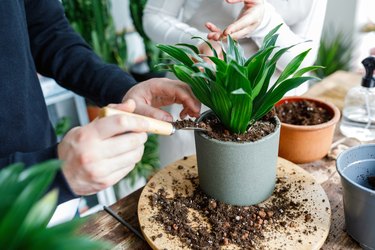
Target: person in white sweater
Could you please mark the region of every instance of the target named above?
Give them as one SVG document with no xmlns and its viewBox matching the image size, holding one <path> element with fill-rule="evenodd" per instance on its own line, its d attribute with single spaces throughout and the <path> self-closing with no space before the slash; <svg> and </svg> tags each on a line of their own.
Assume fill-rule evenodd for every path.
<svg viewBox="0 0 375 250">
<path fill-rule="evenodd" d="M 279 24 L 283 24 L 278 32 L 279 36 L 276 45 L 282 47 L 287 47 L 294 44 L 299 44 L 288 51 L 277 63 L 278 72 L 284 68 L 292 58 L 306 49 L 311 48 L 310 52 L 304 61 L 302 66 L 309 66 L 314 64 L 316 58 L 324 22 L 327 0 L 202 0 L 175 0 L 171 1 L 163 0 L 148 0 L 143 16 L 143 27 L 146 33 L 154 42 L 166 44 L 187 43 L 196 45 L 203 49 L 205 45 L 199 40 L 190 38 L 197 36 L 208 39 L 213 43 L 228 34 L 237 39 L 245 51 L 245 55 L 250 56 L 257 51 L 267 33 Z M 180 132 L 172 137 L 160 137 L 160 159 L 163 166 L 187 155 L 195 154 L 193 134 L 186 132 Z M 286 94 L 288 95 L 302 95 L 308 88 L 307 82 L 298 88 Z M 178 110 L 173 106 L 168 109 L 177 116 Z"/>
</svg>

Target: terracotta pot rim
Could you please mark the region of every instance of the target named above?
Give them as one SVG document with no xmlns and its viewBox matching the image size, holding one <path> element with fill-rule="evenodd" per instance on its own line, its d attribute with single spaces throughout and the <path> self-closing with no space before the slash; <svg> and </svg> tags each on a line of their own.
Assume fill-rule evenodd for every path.
<svg viewBox="0 0 375 250">
<path fill-rule="evenodd" d="M 333 117 L 328 121 L 327 122 L 315 125 L 295 125 L 282 122 L 281 123 L 282 126 L 291 129 L 308 131 L 326 129 L 324 128 L 330 127 L 336 124 L 340 119 L 340 112 L 338 108 L 333 104 L 332 103 L 318 98 L 314 98 L 301 96 L 287 96 L 289 97 L 285 97 L 278 102 L 275 106 L 279 104 L 279 103 L 283 103 L 286 100 L 306 100 L 318 103 L 320 103 L 328 107 L 333 113 Z"/>
<path fill-rule="evenodd" d="M 276 126 L 274 132 L 256 141 L 232 142 L 234 141 L 223 141 L 207 136 L 204 132 L 196 130 L 195 133 L 199 134 L 202 137 L 208 140 L 214 141 L 215 143 L 222 144 L 230 145 L 235 146 L 240 146 L 246 144 L 255 144 L 262 143 L 265 141 L 269 140 L 269 139 L 277 134 L 277 131 L 281 129 L 281 124 L 282 124 L 279 118 L 275 115 L 276 122 Z M 203 112 L 199 118 L 198 117 L 198 122 L 202 120 L 205 116 L 213 112 L 212 110 L 208 110 L 204 112 Z"/>
</svg>

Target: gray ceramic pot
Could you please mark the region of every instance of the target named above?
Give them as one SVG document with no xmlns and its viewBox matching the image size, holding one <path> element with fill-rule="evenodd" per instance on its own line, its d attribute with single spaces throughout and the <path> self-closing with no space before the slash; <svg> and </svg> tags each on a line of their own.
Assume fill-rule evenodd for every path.
<svg viewBox="0 0 375 250">
<path fill-rule="evenodd" d="M 257 204 L 267 199 L 272 193 L 274 189 L 276 181 L 276 172 L 279 140 L 280 128 L 280 122 L 276 117 L 277 121 L 276 131 L 258 141 L 241 143 L 237 142 L 225 142 L 210 138 L 205 133 L 195 131 L 195 138 L 199 180 L 200 186 L 205 193 L 216 199 L 230 204 L 243 206 Z M 201 119 L 212 111 L 208 111 L 202 114 Z"/>
<path fill-rule="evenodd" d="M 375 249 L 375 191 L 371 189 L 368 179 L 369 176 L 375 176 L 375 144 L 369 144 L 367 145 L 362 145 L 351 148 L 340 154 L 336 163 L 337 169 L 341 177 L 341 181 L 343 188 L 343 198 L 346 228 L 348 234 L 352 236 L 355 240 L 359 242 L 364 249 Z"/>
</svg>

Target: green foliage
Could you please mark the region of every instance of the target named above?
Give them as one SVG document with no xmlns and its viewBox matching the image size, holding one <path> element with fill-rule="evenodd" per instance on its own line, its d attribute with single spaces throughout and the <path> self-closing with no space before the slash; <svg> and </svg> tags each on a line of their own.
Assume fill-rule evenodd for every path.
<svg viewBox="0 0 375 250">
<path fill-rule="evenodd" d="M 270 80 L 276 69 L 276 61 L 293 46 L 276 50 L 275 44 L 278 37 L 277 32 L 281 25 L 272 30 L 265 38 L 262 46 L 256 54 L 246 59 L 242 48 L 232 38 L 228 37 L 226 46 L 222 43 L 223 59 L 220 59 L 210 43 L 206 41 L 213 51 L 214 56 L 207 57 L 214 63 L 212 65 L 204 61 L 207 56 L 199 54 L 198 48 L 189 44 L 165 45 L 157 45 L 160 49 L 172 57 L 172 64 L 160 64 L 175 74 L 177 78 L 189 84 L 196 97 L 213 111 L 225 126 L 234 133 L 245 133 L 249 127 L 271 110 L 274 105 L 282 98 L 287 91 L 297 87 L 305 81 L 316 78 L 302 75 L 321 66 L 314 66 L 298 69 L 309 50 L 304 51 L 291 60 L 272 87 L 270 87 Z"/>
<path fill-rule="evenodd" d="M 112 17 L 110 13 L 109 0 L 62 0 L 66 15 L 70 23 L 74 30 L 81 34 L 81 35 L 90 45 L 97 54 L 106 62 L 116 64 L 123 68 L 126 68 L 127 48 L 124 35 L 124 31 L 116 33 Z"/>
<path fill-rule="evenodd" d="M 339 70 L 349 70 L 352 55 L 353 47 L 353 43 L 351 35 L 347 35 L 341 32 L 328 32 L 330 33 L 325 33 L 321 39 L 316 62 L 315 64 L 324 66 L 324 68 L 320 68 L 315 72 L 318 77 L 323 78 Z"/>
<path fill-rule="evenodd" d="M 130 180 L 131 187 L 132 185 L 133 187 L 138 177 L 142 177 L 146 178 L 146 179 L 158 169 L 160 168 L 160 164 L 158 150 L 158 136 L 156 135 L 150 134 L 146 143 L 145 144 L 144 154 L 141 161 L 137 163 L 135 167 L 127 176 Z"/>
<path fill-rule="evenodd" d="M 55 133 L 57 136 L 61 136 L 65 135 L 66 132 L 71 128 L 72 122 L 70 117 L 64 116 L 65 117 L 61 117 L 57 122 L 55 126 Z"/>
<path fill-rule="evenodd" d="M 22 164 L 15 164 L 5 168 L 0 171 L 0 192 L 1 196 L 0 209 L 0 246 L 6 249 L 59 249 L 63 250 L 80 249 L 111 249 L 107 243 L 91 241 L 86 237 L 76 234 L 77 228 L 83 220 L 76 220 L 62 224 L 49 228 L 46 227 L 56 208 L 57 194 L 56 190 L 50 192 L 43 197 L 60 166 L 60 162 L 56 160 L 51 160 L 44 163 L 35 165 L 25 170 Z"/>
</svg>

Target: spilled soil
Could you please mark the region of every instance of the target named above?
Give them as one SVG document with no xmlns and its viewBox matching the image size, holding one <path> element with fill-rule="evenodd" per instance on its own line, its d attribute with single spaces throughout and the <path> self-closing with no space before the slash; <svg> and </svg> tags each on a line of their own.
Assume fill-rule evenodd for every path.
<svg viewBox="0 0 375 250">
<path fill-rule="evenodd" d="M 152 208 L 157 208 L 159 212 L 149 220 L 154 220 L 163 225 L 165 233 L 178 237 L 185 246 L 191 249 L 220 249 L 220 247 L 233 244 L 242 249 L 253 249 L 262 245 L 262 242 L 268 242 L 264 232 L 277 230 L 278 231 L 282 230 L 291 231 L 298 227 L 296 219 L 302 217 L 306 225 L 313 221 L 313 215 L 306 211 L 303 202 L 297 202 L 290 198 L 290 192 L 292 185 L 282 178 L 278 178 L 272 200 L 267 206 L 261 206 L 257 205 L 249 206 L 238 206 L 226 204 L 216 200 L 206 195 L 199 187 L 197 181 L 197 176 L 192 176 L 187 174 L 186 178 L 192 181 L 195 187 L 193 194 L 186 196 L 186 194 L 178 193 L 172 198 L 168 198 L 168 193 L 162 188 L 149 195 L 149 201 Z M 305 230 L 301 231 L 301 235 L 306 235 L 313 234 L 318 228 L 311 226 Z M 163 237 L 163 232 L 162 234 L 151 236 L 152 240 L 156 240 L 159 237 Z M 191 210 L 196 211 L 196 214 L 189 216 Z M 302 244 L 302 239 L 294 239 Z M 292 184 L 297 185 L 302 187 L 300 183 Z"/>
</svg>

